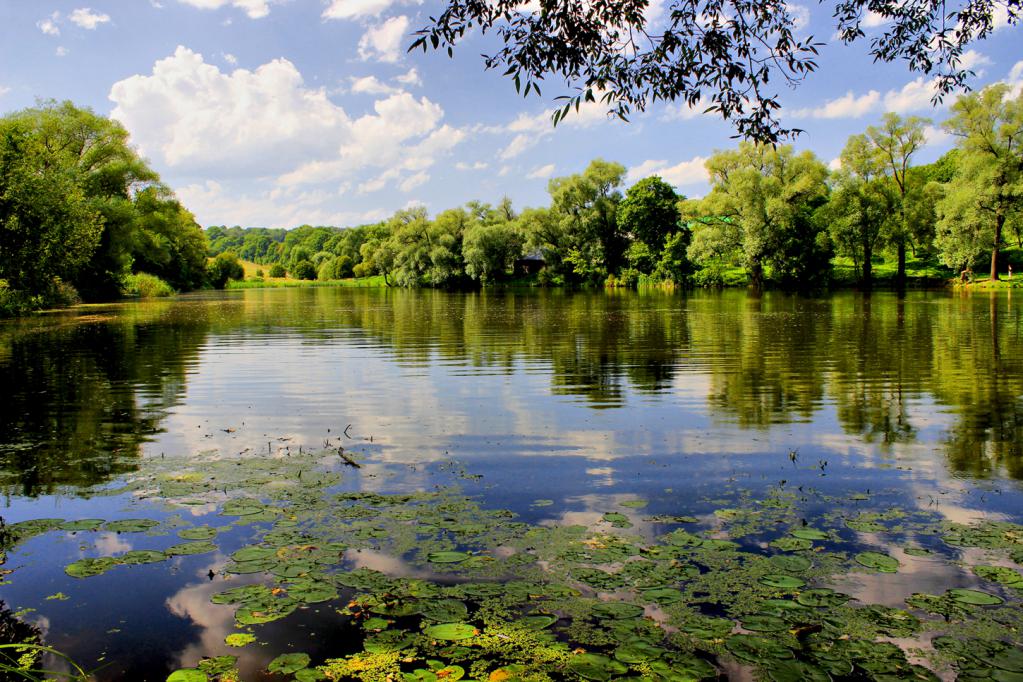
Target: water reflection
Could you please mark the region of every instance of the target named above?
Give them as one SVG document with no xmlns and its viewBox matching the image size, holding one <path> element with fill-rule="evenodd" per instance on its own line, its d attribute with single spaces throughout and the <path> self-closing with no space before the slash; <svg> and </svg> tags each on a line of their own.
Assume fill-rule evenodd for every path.
<svg viewBox="0 0 1023 682">
<path fill-rule="evenodd" d="M 353 422 L 382 454 L 402 443 L 401 462 L 462 448 L 488 456 L 559 452 L 608 459 L 626 454 L 660 456 L 702 449 L 701 440 L 717 438 L 722 450 L 751 451 L 751 439 L 807 424 L 819 443 L 842 436 L 887 453 L 912 444 L 942 447 L 952 472 L 974 477 L 1023 476 L 1023 354 L 1019 303 L 1002 294 L 911 293 L 907 296 L 842 293 L 818 300 L 775 294 L 751 297 L 742 292 L 696 292 L 683 296 L 622 291 L 574 294 L 560 291 L 489 292 L 461 295 L 430 291 L 291 289 L 197 295 L 167 302 L 89 308 L 0 326 L 0 378 L 8 393 L 0 409 L 0 481 L 9 495 L 34 495 L 101 484 L 134 467 L 139 456 L 166 448 L 265 448 L 267 439 L 290 435 L 310 443 Z"/>
</svg>

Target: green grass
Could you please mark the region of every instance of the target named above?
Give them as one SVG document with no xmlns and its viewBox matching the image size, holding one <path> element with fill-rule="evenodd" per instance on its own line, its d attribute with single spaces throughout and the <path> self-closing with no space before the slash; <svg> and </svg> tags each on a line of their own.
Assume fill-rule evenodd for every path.
<svg viewBox="0 0 1023 682">
<path fill-rule="evenodd" d="M 934 285 L 945 284 L 956 276 L 956 274 L 933 258 L 923 259 L 907 254 L 906 269 L 907 284 Z M 859 283 L 860 272 L 849 258 L 839 257 L 832 260 L 832 274 L 833 282 L 839 285 L 848 285 L 853 286 Z M 875 261 L 873 265 L 873 277 L 875 285 L 893 284 L 897 273 L 897 262 L 894 258 L 890 260 Z"/>
<path fill-rule="evenodd" d="M 165 281 L 156 276 L 141 272 L 126 276 L 122 284 L 122 294 L 127 297 L 154 298 L 174 296 L 175 290 Z"/>
<path fill-rule="evenodd" d="M 240 281 L 233 280 L 229 281 L 226 288 L 230 290 L 244 289 L 315 287 L 344 287 L 367 288 L 381 288 L 387 286 L 382 275 L 368 277 L 339 280 L 304 280 L 285 278 L 248 279 Z"/>
</svg>

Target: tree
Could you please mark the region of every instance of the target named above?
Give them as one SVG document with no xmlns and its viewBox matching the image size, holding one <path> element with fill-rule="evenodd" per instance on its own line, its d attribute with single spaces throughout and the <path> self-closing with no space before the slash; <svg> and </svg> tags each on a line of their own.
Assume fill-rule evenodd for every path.
<svg viewBox="0 0 1023 682">
<path fill-rule="evenodd" d="M 509 222 L 500 222 L 490 225 L 474 225 L 467 229 L 464 236 L 462 250 L 466 274 L 473 279 L 483 284 L 489 284 L 504 278 L 522 252 L 523 240 L 521 232 L 516 224 Z"/>
<path fill-rule="evenodd" d="M 58 281 L 72 279 L 94 254 L 103 230 L 102 218 L 88 200 L 72 167 L 55 163 L 41 136 L 29 120 L 16 117 L 0 120 L 0 278 L 6 280 L 9 287 L 27 298 L 38 295 L 46 298 Z"/>
<path fill-rule="evenodd" d="M 586 279 L 593 279 L 617 272 L 622 262 L 627 242 L 618 226 L 617 209 L 622 195 L 617 189 L 624 179 L 625 168 L 619 164 L 597 159 L 590 163 L 583 173 L 551 179 L 548 184 L 548 191 L 551 196 L 551 211 L 561 223 L 563 235 L 568 237 L 568 249 L 564 257 L 571 260 L 574 273 Z"/>
<path fill-rule="evenodd" d="M 271 266 L 269 273 L 269 277 L 274 278 L 281 278 L 286 277 L 287 274 L 285 268 L 280 263 L 276 263 Z"/>
<path fill-rule="evenodd" d="M 827 211 L 830 235 L 840 254 L 850 256 L 861 273 L 861 283 L 864 288 L 872 287 L 872 261 L 875 250 L 883 240 L 892 221 L 892 214 L 897 202 L 897 196 L 885 175 L 886 163 L 866 135 L 851 135 L 841 154 L 841 169 L 836 176 L 836 191 L 832 194 Z"/>
<path fill-rule="evenodd" d="M 912 158 L 925 142 L 924 127 L 930 123 L 929 119 L 914 116 L 903 118 L 893 113 L 885 113 L 882 126 L 869 126 L 867 136 L 873 145 L 898 193 L 897 213 L 899 218 L 890 227 L 889 240 L 895 245 L 897 252 L 897 283 L 904 284 L 906 273 L 906 247 L 914 234 L 930 228 L 931 223 L 923 214 L 924 224 L 912 224 L 908 218 L 921 215 L 918 211 L 914 211 L 909 204 L 923 200 L 922 184 L 913 182 L 914 176 L 910 173 Z"/>
<path fill-rule="evenodd" d="M 442 11 L 431 17 L 409 49 L 446 49 L 450 57 L 455 46 L 477 30 L 496 33 L 500 41 L 497 51 L 483 57 L 486 68 L 499 69 L 512 78 L 518 91 L 540 95 L 539 82 L 549 79 L 565 83 L 575 91 L 554 115 L 555 122 L 584 102 L 600 100 L 622 119 L 656 101 L 681 101 L 690 106 L 706 106 L 734 124 L 740 136 L 771 144 L 796 131 L 782 128 L 776 117 L 779 106 L 776 95 L 767 90 L 769 82 L 798 82 L 816 69 L 817 41 L 795 38 L 791 5 L 782 0 L 763 0 L 753 3 L 742 0 L 671 0 L 663 20 L 649 20 L 649 0 L 613 0 L 602 2 L 540 0 L 533 9 L 516 0 L 448 0 Z M 970 73 L 961 60 L 969 45 L 992 31 L 996 11 L 1007 10 L 1010 24 L 1018 23 L 1020 0 L 980 0 L 897 2 L 890 0 L 837 0 L 833 13 L 837 34 L 846 45 L 864 39 L 863 22 L 868 12 L 889 22 L 883 33 L 872 39 L 868 53 L 878 61 L 904 60 L 911 71 L 935 75 L 939 94 L 946 94 L 964 85 Z"/>
<path fill-rule="evenodd" d="M 201 287 L 205 279 L 207 246 L 206 237 L 190 212 L 185 209 L 165 185 L 154 184 L 137 193 L 133 201 L 135 215 L 133 229 L 135 236 L 131 251 L 132 257 L 131 271 L 153 274 L 170 283 L 175 289 L 189 290 Z"/>
<path fill-rule="evenodd" d="M 675 191 L 673 187 L 657 176 L 652 176 L 639 181 L 627 190 L 625 197 L 618 207 L 617 218 L 620 231 L 646 244 L 652 253 L 660 253 L 666 238 L 677 230 L 679 221 L 678 203 L 682 198 Z"/>
<path fill-rule="evenodd" d="M 991 252 L 990 280 L 998 280 L 998 259 L 1006 224 L 1015 218 L 1023 208 L 1023 93 L 1009 98 L 1009 86 L 996 83 L 980 92 L 962 96 L 952 107 L 953 116 L 945 123 L 946 130 L 959 137 L 960 168 L 939 207 L 940 220 L 938 227 L 943 257 L 947 261 L 972 261 L 967 256 L 982 245 Z"/>
<path fill-rule="evenodd" d="M 229 280 L 240 280 L 244 278 L 244 269 L 237 257 L 234 253 L 229 251 L 217 255 L 208 265 L 207 275 L 210 285 L 217 289 L 224 289 Z"/>
<path fill-rule="evenodd" d="M 810 152 L 796 153 L 791 146 L 776 147 L 743 141 L 736 150 L 717 152 L 705 162 L 713 184 L 710 193 L 702 200 L 681 202 L 682 217 L 693 226 L 693 240 L 688 252 L 692 260 L 705 261 L 715 257 L 733 258 L 744 266 L 754 288 L 763 287 L 765 265 L 777 269 L 777 278 L 800 287 L 812 286 L 824 272 L 820 265 L 827 249 L 819 238 L 821 228 L 811 215 L 827 198 L 827 168 Z"/>
</svg>

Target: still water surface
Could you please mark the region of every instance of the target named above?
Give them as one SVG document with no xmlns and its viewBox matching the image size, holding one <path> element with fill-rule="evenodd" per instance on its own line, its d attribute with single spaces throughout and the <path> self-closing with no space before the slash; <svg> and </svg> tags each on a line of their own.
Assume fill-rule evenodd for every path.
<svg viewBox="0 0 1023 682">
<path fill-rule="evenodd" d="M 685 515 L 727 488 L 806 485 L 829 491 L 877 491 L 961 523 L 984 517 L 1023 521 L 1023 296 L 911 292 L 904 296 L 845 292 L 814 299 L 730 291 L 686 294 L 540 291 L 451 294 L 438 292 L 317 288 L 261 290 L 183 296 L 176 300 L 89 307 L 0 325 L 0 474 L 6 523 L 42 517 L 115 519 L 156 513 L 154 503 L 131 496 L 95 496 L 151 459 L 209 451 L 237 454 L 313 450 L 342 443 L 363 465 L 345 472 L 347 489 L 388 492 L 423 489 L 455 480 L 486 507 L 512 509 L 526 522 L 597 523 L 612 500 L 637 495 L 650 501 L 649 513 Z M 231 614 L 207 601 L 220 588 L 225 555 L 193 557 L 77 581 L 64 575 L 64 565 L 79 558 L 161 546 L 159 539 L 104 533 L 47 534 L 10 550 L 5 568 L 15 570 L 0 591 L 5 606 L 43 629 L 47 643 L 67 652 L 104 679 L 164 679 L 167 672 L 209 654 L 235 653 L 251 676 L 277 652 L 226 651 L 222 639 L 233 630 Z M 298 643 L 315 657 L 328 656 L 339 627 L 329 609 L 315 610 L 266 626 L 260 640 Z M 923 575 L 895 588 L 894 601 L 950 577 Z"/>
</svg>

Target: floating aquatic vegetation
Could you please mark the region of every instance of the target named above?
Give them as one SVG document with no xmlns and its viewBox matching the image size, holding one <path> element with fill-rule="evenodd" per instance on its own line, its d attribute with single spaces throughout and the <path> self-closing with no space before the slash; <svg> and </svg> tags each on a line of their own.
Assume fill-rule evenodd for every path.
<svg viewBox="0 0 1023 682">
<path fill-rule="evenodd" d="M 69 576 L 86 579 L 119 568 L 221 551 L 229 558 L 216 571 L 256 582 L 225 589 L 211 596 L 212 603 L 232 606 L 239 631 L 226 636 L 225 644 L 242 648 L 258 639 L 261 626 L 313 605 L 325 605 L 349 624 L 355 653 L 324 662 L 290 652 L 275 658 L 267 670 L 300 680 L 644 680 L 715 679 L 729 660 L 755 667 L 761 680 L 934 679 L 934 673 L 886 638 L 934 639 L 934 669 L 951 665 L 965 679 L 1017 680 L 1021 650 L 1023 573 L 997 564 L 1023 558 L 1023 527 L 1009 523 L 949 524 L 916 511 L 850 509 L 848 496 L 814 498 L 836 507 L 819 516 L 806 514 L 803 496 L 777 488 L 758 498 L 746 492 L 702 516 L 656 515 L 644 520 L 653 526 L 636 530 L 628 514 L 608 510 L 594 527 L 524 524 L 509 511 L 488 509 L 456 488 L 394 494 L 337 491 L 338 475 L 321 453 L 252 460 L 213 457 L 157 462 L 128 482 L 135 495 L 158 502 L 167 511 L 207 504 L 227 525 L 190 525 L 182 518 L 65 521 L 46 518 L 8 526 L 19 541 L 47 532 L 174 533 L 165 542 L 112 557 L 84 557 L 66 567 Z M 882 581 L 902 567 L 893 555 L 852 542 L 852 532 L 885 533 L 896 547 L 959 571 L 959 547 L 980 547 L 987 555 L 962 571 L 967 579 L 939 595 L 914 594 L 901 605 L 864 604 L 837 590 L 836 578 L 852 573 Z M 234 667 L 232 656 L 174 672 L 176 682 L 222 678 Z M 405 568 L 396 575 L 354 565 L 364 551 L 379 552 Z M 627 498 L 619 507 L 641 509 L 647 501 Z M 246 545 L 230 540 L 243 523 Z"/>
</svg>

